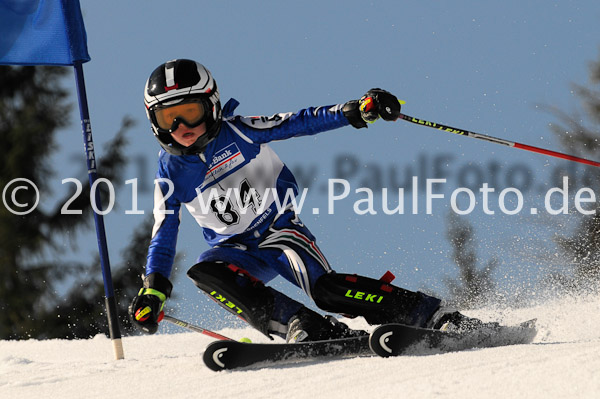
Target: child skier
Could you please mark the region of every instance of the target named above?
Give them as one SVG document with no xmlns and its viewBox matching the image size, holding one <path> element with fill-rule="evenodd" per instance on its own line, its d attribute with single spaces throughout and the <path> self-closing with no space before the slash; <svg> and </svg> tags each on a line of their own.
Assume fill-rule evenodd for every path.
<svg viewBox="0 0 600 399">
<path fill-rule="evenodd" d="M 204 66 L 192 60 L 178 59 L 164 63 L 153 71 L 145 86 L 144 101 L 153 132 L 161 147 L 155 191 L 155 223 L 149 248 L 143 286 L 128 309 L 133 323 L 147 333 L 155 333 L 163 315 L 163 307 L 173 288 L 169 280 L 174 259 L 181 204 L 185 206 L 203 230 L 204 237 L 212 248 L 203 253 L 187 273 L 194 283 L 220 305 L 266 335 L 276 335 L 293 342 L 341 338 L 365 333 L 351 329 L 331 317 L 324 317 L 265 284 L 279 275 L 300 288 L 324 311 L 353 316 L 363 316 L 369 324 L 400 323 L 416 326 L 460 330 L 476 328 L 483 323 L 442 307 L 439 299 L 391 285 L 389 279 L 377 279 L 334 272 L 317 245 L 314 237 L 289 203 L 282 203 L 288 193 L 297 194 L 297 186 L 293 174 L 266 143 L 270 141 L 315 134 L 349 125 L 360 129 L 379 119 L 394 121 L 400 116 L 400 103 L 394 95 L 381 89 L 371 89 L 360 99 L 336 105 L 304 109 L 297 112 L 276 114 L 270 117 L 245 117 L 232 114 L 239 103 L 231 98 L 222 109 L 216 82 Z"/>
</svg>

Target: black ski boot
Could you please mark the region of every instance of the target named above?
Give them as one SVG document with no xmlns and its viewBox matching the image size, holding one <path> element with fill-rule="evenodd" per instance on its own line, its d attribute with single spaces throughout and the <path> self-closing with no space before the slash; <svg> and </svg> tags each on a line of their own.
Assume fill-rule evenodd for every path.
<svg viewBox="0 0 600 399">
<path fill-rule="evenodd" d="M 297 314 L 292 317 L 288 323 L 288 331 L 286 337 L 287 343 L 292 343 L 327 340 L 333 339 L 353 337 L 364 335 L 368 335 L 366 331 L 350 329 L 345 323 L 340 322 L 332 316 L 323 316 L 309 309 L 304 307 Z"/>
<path fill-rule="evenodd" d="M 496 329 L 500 323 L 492 322 L 485 323 L 476 318 L 471 318 L 464 315 L 453 309 L 440 307 L 432 317 L 428 323 L 429 328 L 455 333 L 466 333 L 484 328 Z"/>
</svg>

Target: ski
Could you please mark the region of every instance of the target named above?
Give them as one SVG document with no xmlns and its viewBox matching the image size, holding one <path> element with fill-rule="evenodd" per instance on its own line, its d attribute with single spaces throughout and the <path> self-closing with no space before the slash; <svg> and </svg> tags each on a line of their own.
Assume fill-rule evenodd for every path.
<svg viewBox="0 0 600 399">
<path fill-rule="evenodd" d="M 369 346 L 374 353 L 383 357 L 406 355 L 419 355 L 466 350 L 476 348 L 484 348 L 531 343 L 537 333 L 535 325 L 536 320 L 534 319 L 515 326 L 503 326 L 485 327 L 466 333 L 453 333 L 437 330 L 414 327 L 400 324 L 388 324 L 377 327 L 371 334 L 369 340 Z"/>
<path fill-rule="evenodd" d="M 321 341 L 315 341 L 303 343 L 248 343 L 233 341 L 215 341 L 208 345 L 203 355 L 203 360 L 207 367 L 214 371 L 228 370 L 252 366 L 271 366 L 277 364 L 294 363 L 325 358 L 335 358 L 354 357 L 372 354 L 369 345 L 369 335 L 364 336 Z"/>
<path fill-rule="evenodd" d="M 503 326 L 485 327 L 468 333 L 460 334 L 397 324 L 387 324 L 377 327 L 371 334 L 358 337 L 300 343 L 248 343 L 229 340 L 215 341 L 208 345 L 203 355 L 203 360 L 207 367 L 214 371 L 229 370 L 247 367 L 266 367 L 290 363 L 306 362 L 319 359 L 348 358 L 375 354 L 384 357 L 406 355 L 422 355 L 465 350 L 476 348 L 484 348 L 531 343 L 537 333 L 534 319 L 515 326 Z"/>
</svg>

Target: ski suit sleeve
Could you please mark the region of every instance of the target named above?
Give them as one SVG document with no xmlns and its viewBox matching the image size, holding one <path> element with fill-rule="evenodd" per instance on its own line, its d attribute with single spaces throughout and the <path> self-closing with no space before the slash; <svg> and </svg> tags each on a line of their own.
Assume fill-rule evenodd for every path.
<svg viewBox="0 0 600 399">
<path fill-rule="evenodd" d="M 349 122 L 342 112 L 343 104 L 329 106 L 305 108 L 295 113 L 281 113 L 275 114 L 269 117 L 263 116 L 252 116 L 250 117 L 238 116 L 230 120 L 245 136 L 249 138 L 252 142 L 261 144 L 273 141 L 315 134 L 349 125 Z"/>
<path fill-rule="evenodd" d="M 152 238 L 149 247 L 146 268 L 146 275 L 156 272 L 158 272 L 168 279 L 170 276 L 176 251 L 177 236 L 179 228 L 181 203 L 172 195 L 173 189 L 173 184 L 169 178 L 162 173 L 160 168 L 155 182 L 154 199 L 154 224 L 152 234 Z"/>
</svg>

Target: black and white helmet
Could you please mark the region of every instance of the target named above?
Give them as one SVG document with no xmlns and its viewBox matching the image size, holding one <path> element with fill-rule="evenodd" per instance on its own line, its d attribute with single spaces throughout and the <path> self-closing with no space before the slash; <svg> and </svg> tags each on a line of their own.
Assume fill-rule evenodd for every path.
<svg viewBox="0 0 600 399">
<path fill-rule="evenodd" d="M 174 155 L 192 155 L 202 153 L 206 147 L 219 133 L 221 121 L 221 107 L 217 85 L 208 69 L 195 61 L 184 59 L 176 59 L 163 64 L 154 70 L 146 83 L 144 94 L 144 101 L 148 117 L 151 123 L 153 132 L 162 147 L 168 152 Z M 157 112 L 164 108 L 187 103 L 201 104 L 200 117 L 193 121 L 180 118 L 176 118 L 168 123 L 161 119 Z M 206 133 L 199 137 L 193 145 L 186 147 L 176 142 L 171 135 L 177 128 L 182 121 L 192 128 L 206 122 Z"/>
</svg>

